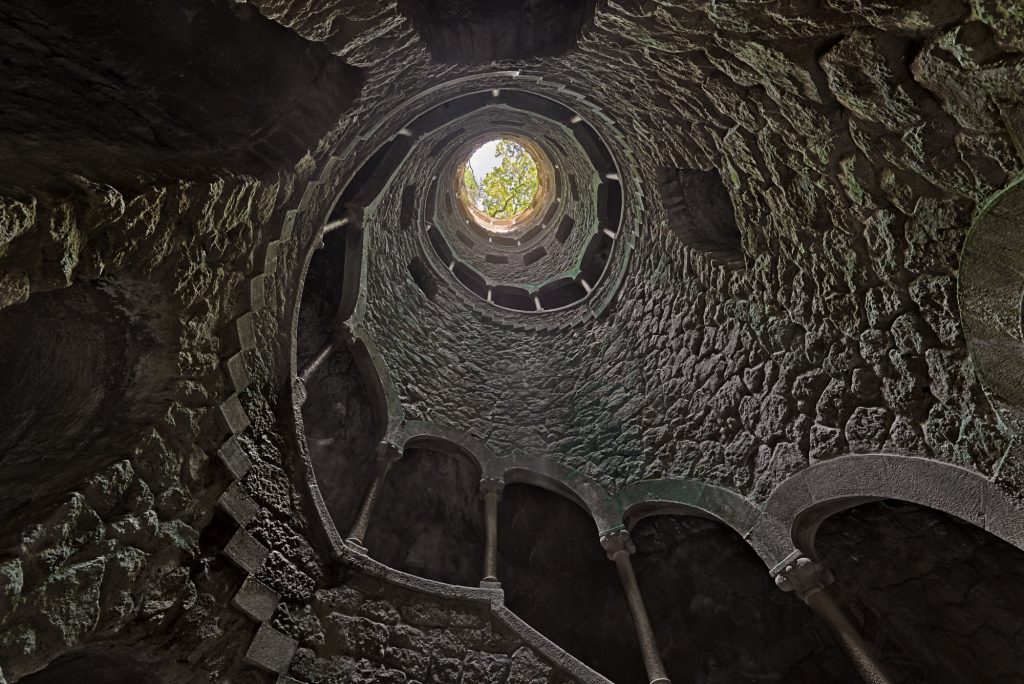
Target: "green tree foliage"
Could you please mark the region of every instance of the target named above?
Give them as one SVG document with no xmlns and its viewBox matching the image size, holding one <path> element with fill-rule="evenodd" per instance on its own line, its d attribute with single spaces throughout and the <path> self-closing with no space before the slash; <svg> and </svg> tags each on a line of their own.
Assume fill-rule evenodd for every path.
<svg viewBox="0 0 1024 684">
<path fill-rule="evenodd" d="M 522 145 L 510 140 L 500 140 L 496 146 L 496 154 L 501 162 L 483 177 L 482 182 L 478 184 L 470 166 L 467 164 L 464 174 L 464 182 L 468 198 L 479 209 L 493 218 L 502 219 L 513 218 L 529 208 L 537 191 L 539 182 L 537 168 L 533 159 Z"/>
<path fill-rule="evenodd" d="M 483 208 L 482 191 L 477 181 L 471 165 L 467 163 L 464 168 L 463 183 L 467 198 L 472 204 L 478 208 Z"/>
</svg>

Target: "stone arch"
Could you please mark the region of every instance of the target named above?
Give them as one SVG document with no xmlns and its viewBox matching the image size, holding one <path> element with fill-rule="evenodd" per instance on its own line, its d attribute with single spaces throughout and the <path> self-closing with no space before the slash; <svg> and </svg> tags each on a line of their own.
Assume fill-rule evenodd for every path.
<svg viewBox="0 0 1024 684">
<path fill-rule="evenodd" d="M 597 527 L 598 533 L 602 534 L 622 527 L 622 516 L 620 508 L 598 483 L 575 470 L 544 456 L 515 455 L 510 458 L 503 471 L 502 476 L 506 483 L 518 483 L 534 485 L 562 495 L 583 508 L 591 517 Z"/>
<path fill-rule="evenodd" d="M 319 229 L 307 249 L 300 271 L 298 292 L 292 303 L 289 360 L 291 372 L 290 394 L 296 429 L 292 434 L 302 465 L 301 479 L 309 495 L 307 502 L 312 514 L 320 520 L 321 540 L 336 556 L 344 546 L 338 527 L 348 525 L 358 505 L 362 489 L 372 477 L 373 445 L 385 437 L 401 410 L 398 394 L 372 339 L 361 334 L 359 322 L 361 315 L 358 305 L 363 256 L 361 231 L 347 217 L 345 221 L 336 220 Z M 348 414 L 349 432 L 358 461 L 353 473 L 352 462 L 338 465 L 333 458 L 317 457 L 315 436 L 309 433 L 317 421 L 312 414 L 324 390 L 316 385 L 325 375 L 342 379 L 339 397 L 346 399 L 349 410 L 368 404 L 369 420 L 365 426 L 357 417 L 366 413 L 365 408 Z M 327 287 L 335 290 L 317 320 L 315 349 L 309 345 L 300 359 L 300 319 L 310 267 L 318 250 L 327 250 L 332 257 L 343 262 L 341 270 L 335 268 Z M 328 418 L 324 423 L 321 437 L 334 438 L 334 427 Z M 335 482 L 347 482 L 337 491 L 324 477 Z M 319 413 L 331 412 L 331 406 L 325 406 Z M 339 466 L 346 470 L 345 477 L 340 477 Z M 323 473 L 325 469 L 337 474 Z"/>
<path fill-rule="evenodd" d="M 402 421 L 389 439 L 401 448 L 427 448 L 448 453 L 458 454 L 472 460 L 478 466 L 481 476 L 495 476 L 497 469 L 496 465 L 498 458 L 487 446 L 475 438 L 461 431 L 424 421 Z"/>
<path fill-rule="evenodd" d="M 415 575 L 455 585 L 475 586 L 480 582 L 484 552 L 484 513 L 479 493 L 480 471 L 478 461 L 463 450 L 449 447 L 446 443 L 414 440 L 405 444 L 403 456 L 392 463 L 380 486 L 379 500 L 362 541 L 370 556 L 390 567 Z"/>
<path fill-rule="evenodd" d="M 362 334 L 358 327 L 353 327 L 348 347 L 370 396 L 374 411 L 376 435 L 381 438 L 392 430 L 394 425 L 399 423 L 404 412 L 397 389 L 381 355 L 372 339 L 367 335 Z"/>
<path fill-rule="evenodd" d="M 987 200 L 980 209 L 968 234 L 961 254 L 958 284 L 959 305 L 969 354 L 979 373 L 984 390 L 1000 416 L 1016 434 L 1024 436 L 1024 370 L 1019 361 L 1024 351 L 1024 332 L 1022 328 L 1022 302 L 1024 298 L 1024 226 L 1024 178 L 1020 178 Z"/>
<path fill-rule="evenodd" d="M 916 504 L 951 515 L 977 526 L 1019 548 L 1024 549 L 1024 513 L 995 484 L 974 471 L 930 459 L 886 454 L 847 455 L 816 464 L 795 474 L 782 483 L 769 498 L 764 507 L 763 520 L 782 525 L 789 531 L 790 554 L 794 547 L 813 556 L 815 534 L 824 520 L 837 513 L 862 503 L 883 499 L 894 499 Z M 755 525 L 751 543 L 781 552 L 783 548 Z M 774 553 L 765 558 L 771 568 L 786 559 Z"/>
<path fill-rule="evenodd" d="M 793 684 L 835 684 L 855 681 L 856 676 L 846 656 L 828 634 L 827 627 L 804 603 L 779 590 L 757 552 L 740 531 L 717 516 L 687 503 L 667 502 L 655 508 L 647 507 L 626 516 L 635 548 L 631 561 L 667 675 L 674 682 L 727 682 L 784 681 Z"/>
<path fill-rule="evenodd" d="M 498 513 L 498 576 L 505 594 L 505 605 L 525 622 L 563 649 L 610 680 L 624 684 L 640 684 L 643 668 L 641 656 L 630 618 L 630 610 L 615 567 L 600 542 L 591 511 L 561 481 L 522 469 L 509 469 Z"/>
<path fill-rule="evenodd" d="M 559 494 L 579 505 L 592 517 L 600 533 L 622 528 L 622 516 L 620 507 L 597 482 L 579 472 L 544 455 L 536 454 L 498 455 L 478 439 L 461 431 L 423 421 L 403 421 L 388 438 L 400 447 L 423 446 L 439 450 L 454 450 L 473 459 L 479 464 L 482 477 L 501 478 L 507 483 L 530 484 Z"/>
<path fill-rule="evenodd" d="M 709 483 L 680 478 L 662 478 L 664 479 L 639 481 L 626 486 L 616 494 L 615 500 L 621 511 L 626 525 L 631 528 L 643 518 L 660 515 L 689 515 L 706 518 L 726 525 L 745 538 L 759 518 L 759 512 L 755 506 L 735 492 Z"/>
</svg>

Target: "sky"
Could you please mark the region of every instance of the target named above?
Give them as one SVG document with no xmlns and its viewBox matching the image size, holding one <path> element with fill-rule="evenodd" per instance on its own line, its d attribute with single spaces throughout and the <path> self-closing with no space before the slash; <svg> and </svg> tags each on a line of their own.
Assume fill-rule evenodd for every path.
<svg viewBox="0 0 1024 684">
<path fill-rule="evenodd" d="M 495 139 L 485 143 L 476 150 L 469 160 L 475 177 L 478 183 L 482 183 L 483 177 L 490 171 L 500 164 L 500 159 L 496 153 L 496 149 L 499 139 Z"/>
</svg>

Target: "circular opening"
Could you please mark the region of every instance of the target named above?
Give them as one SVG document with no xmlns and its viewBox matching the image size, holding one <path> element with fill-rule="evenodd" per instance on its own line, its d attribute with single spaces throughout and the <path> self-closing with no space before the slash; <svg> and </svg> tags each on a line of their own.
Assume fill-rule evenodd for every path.
<svg viewBox="0 0 1024 684">
<path fill-rule="evenodd" d="M 536 204 L 540 182 L 537 162 L 524 144 L 509 138 L 499 138 L 488 141 L 477 147 L 461 168 L 462 194 L 463 202 L 482 226 L 494 232 L 506 232 L 512 230 Z"/>
</svg>

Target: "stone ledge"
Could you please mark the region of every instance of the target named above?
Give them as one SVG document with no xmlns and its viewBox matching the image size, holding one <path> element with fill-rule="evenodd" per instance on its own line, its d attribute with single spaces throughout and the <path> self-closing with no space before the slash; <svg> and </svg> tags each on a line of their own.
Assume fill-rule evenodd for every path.
<svg viewBox="0 0 1024 684">
<path fill-rule="evenodd" d="M 241 568 L 252 574 L 260 570 L 264 564 L 270 552 L 266 547 L 259 542 L 250 534 L 243 529 L 238 529 L 232 538 L 224 548 L 224 553 Z"/>
<path fill-rule="evenodd" d="M 232 605 L 257 622 L 265 622 L 271 618 L 280 601 L 280 595 L 258 580 L 249 575 L 232 600 Z"/>
<path fill-rule="evenodd" d="M 239 479 L 245 476 L 251 468 L 252 464 L 250 460 L 242 451 L 240 446 L 233 435 L 218 449 L 218 456 L 225 467 L 235 479 Z"/>
<path fill-rule="evenodd" d="M 241 527 L 248 525 L 255 517 L 259 510 L 258 504 L 241 489 L 236 481 L 231 483 L 218 500 L 218 506 L 234 520 Z"/>
</svg>

